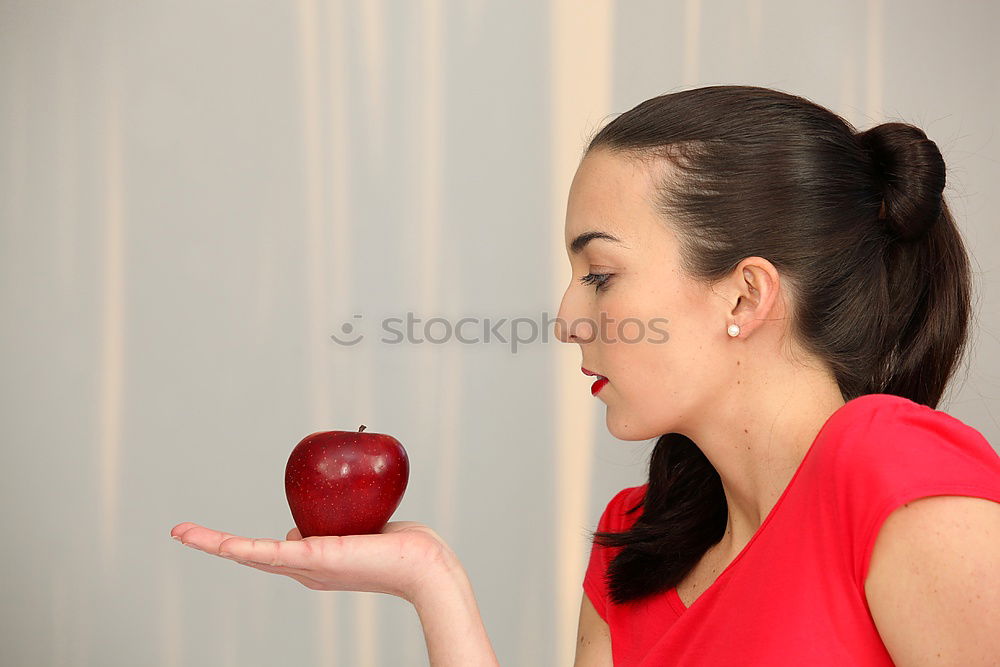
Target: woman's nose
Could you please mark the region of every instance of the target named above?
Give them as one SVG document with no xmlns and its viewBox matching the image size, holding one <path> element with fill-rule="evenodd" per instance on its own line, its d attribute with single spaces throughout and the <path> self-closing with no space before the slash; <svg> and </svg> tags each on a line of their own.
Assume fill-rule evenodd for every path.
<svg viewBox="0 0 1000 667">
<path fill-rule="evenodd" d="M 563 343 L 583 343 L 592 341 L 594 332 L 593 322 L 582 316 L 575 316 L 571 309 L 567 307 L 567 295 L 564 295 L 555 323 L 555 336 Z"/>
</svg>

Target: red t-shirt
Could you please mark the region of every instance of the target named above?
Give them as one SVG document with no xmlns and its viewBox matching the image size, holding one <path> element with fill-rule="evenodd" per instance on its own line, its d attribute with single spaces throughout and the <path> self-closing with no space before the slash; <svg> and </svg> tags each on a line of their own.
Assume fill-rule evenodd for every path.
<svg viewBox="0 0 1000 667">
<path fill-rule="evenodd" d="M 620 549 L 593 544 L 583 587 L 597 611 L 609 625 L 615 667 L 668 665 L 724 667 L 731 665 L 885 666 L 893 664 L 870 614 L 863 588 L 878 528 L 895 508 L 922 497 L 940 495 L 974 496 L 1000 502 L 1000 457 L 980 432 L 945 413 L 891 394 L 868 394 L 849 401 L 828 418 L 777 503 L 747 545 L 691 607 L 686 609 L 674 589 L 637 602 L 617 606 L 608 602 L 605 575 L 609 562 Z M 608 504 L 599 521 L 598 530 L 618 532 L 629 528 L 643 510 L 627 516 L 623 513 L 642 498 L 647 485 L 622 489 Z"/>
</svg>

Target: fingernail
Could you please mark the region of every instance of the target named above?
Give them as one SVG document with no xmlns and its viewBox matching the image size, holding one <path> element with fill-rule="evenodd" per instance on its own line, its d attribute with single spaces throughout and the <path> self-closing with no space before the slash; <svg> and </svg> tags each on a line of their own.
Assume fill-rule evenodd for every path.
<svg viewBox="0 0 1000 667">
<path fill-rule="evenodd" d="M 182 539 L 179 536 L 173 535 L 172 535 L 172 539 L 179 541 Z"/>
</svg>

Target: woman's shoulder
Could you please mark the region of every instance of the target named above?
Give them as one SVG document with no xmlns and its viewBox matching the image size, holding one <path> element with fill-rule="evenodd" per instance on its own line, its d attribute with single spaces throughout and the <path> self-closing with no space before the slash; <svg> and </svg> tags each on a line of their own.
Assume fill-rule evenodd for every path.
<svg viewBox="0 0 1000 667">
<path fill-rule="evenodd" d="M 900 415 L 918 414 L 935 419 L 943 419 L 947 421 L 960 421 L 947 413 L 916 402 L 908 398 L 892 394 L 878 393 L 871 393 L 856 397 L 844 404 L 837 412 L 833 419 L 852 424 L 864 423 L 866 425 L 877 423 L 885 424 Z"/>
<path fill-rule="evenodd" d="M 1000 489 L 1000 456 L 978 430 L 946 412 L 897 396 L 885 394 L 868 394 L 846 403 L 830 423 L 820 442 L 815 470 L 825 487 L 840 498 L 840 503 L 864 515 L 873 507 L 893 505 L 902 497 L 918 492 L 945 494 L 965 490 L 972 492 Z"/>
<path fill-rule="evenodd" d="M 1000 456 L 978 430 L 946 412 L 897 396 L 871 393 L 846 403 L 818 444 L 819 450 L 810 475 L 823 495 L 822 501 L 831 503 L 835 510 L 827 515 L 833 517 L 851 549 L 855 582 L 860 587 L 865 581 L 874 543 L 881 525 L 896 508 L 921 498 L 933 496 L 969 496 L 992 499 L 1000 497 Z"/>
<path fill-rule="evenodd" d="M 648 483 L 642 485 L 626 487 L 616 492 L 606 505 L 600 521 L 601 530 L 610 531 L 619 531 L 627 529 L 638 517 L 641 512 L 640 504 L 644 498 Z"/>
<path fill-rule="evenodd" d="M 830 432 L 824 437 L 838 441 L 836 452 L 850 459 L 880 461 L 904 458 L 910 460 L 923 455 L 931 455 L 944 451 L 962 451 L 989 459 L 997 457 L 996 451 L 977 429 L 944 411 L 896 395 L 876 393 L 863 395 L 845 403 L 831 419 Z"/>
</svg>

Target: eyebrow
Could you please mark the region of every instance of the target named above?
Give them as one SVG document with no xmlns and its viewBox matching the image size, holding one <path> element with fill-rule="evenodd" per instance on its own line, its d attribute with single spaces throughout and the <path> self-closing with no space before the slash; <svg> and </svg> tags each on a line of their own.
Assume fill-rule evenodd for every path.
<svg viewBox="0 0 1000 667">
<path fill-rule="evenodd" d="M 589 231 L 581 234 L 574 239 L 570 245 L 570 248 L 573 254 L 579 254 L 591 240 L 602 239 L 627 247 L 622 240 L 608 233 L 599 231 Z"/>
</svg>

